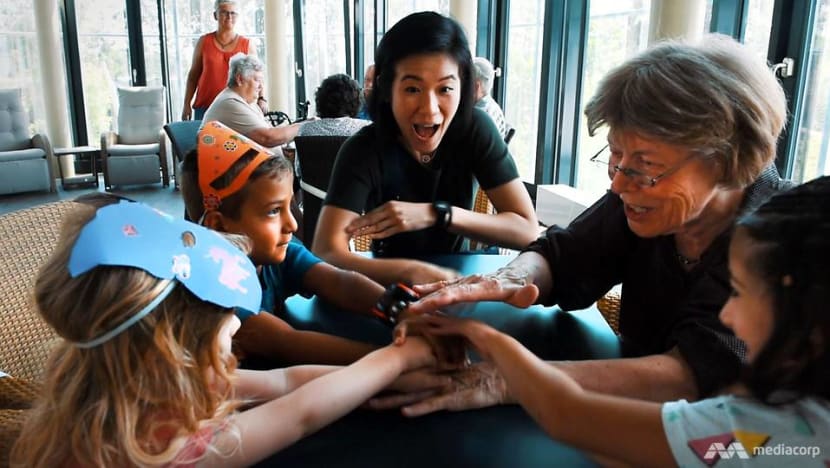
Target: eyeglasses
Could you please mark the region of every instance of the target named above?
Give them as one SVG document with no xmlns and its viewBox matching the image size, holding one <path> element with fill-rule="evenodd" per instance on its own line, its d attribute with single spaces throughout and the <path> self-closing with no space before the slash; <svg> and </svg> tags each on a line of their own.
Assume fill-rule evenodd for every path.
<svg viewBox="0 0 830 468">
<path fill-rule="evenodd" d="M 238 12 L 234 11 L 218 11 L 217 14 L 222 17 L 236 18 L 238 16 Z"/>
<path fill-rule="evenodd" d="M 590 158 L 591 162 L 608 166 L 608 175 L 612 180 L 618 171 L 630 178 L 638 185 L 645 188 L 653 187 L 661 180 L 671 175 L 676 172 L 697 156 L 700 155 L 695 152 L 677 164 L 662 173 L 652 176 L 647 171 L 642 168 L 622 167 L 618 164 L 612 164 L 611 160 L 618 159 L 608 152 L 603 159 L 603 154 L 609 147 L 607 144 Z"/>
</svg>

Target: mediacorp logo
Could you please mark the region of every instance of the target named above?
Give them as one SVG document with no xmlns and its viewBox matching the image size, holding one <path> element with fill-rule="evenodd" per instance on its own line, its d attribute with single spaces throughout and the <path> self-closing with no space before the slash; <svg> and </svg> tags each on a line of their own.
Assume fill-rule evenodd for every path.
<svg viewBox="0 0 830 468">
<path fill-rule="evenodd" d="M 749 459 L 750 457 L 741 442 L 735 441 L 726 446 L 720 442 L 713 442 L 709 447 L 703 457 L 705 461 L 715 461 L 721 458 L 726 459 L 731 459 L 734 455 L 741 459 Z"/>
<path fill-rule="evenodd" d="M 757 456 L 770 456 L 803 457 L 808 456 L 812 458 L 818 457 L 821 453 L 821 447 L 815 446 L 791 446 L 783 444 L 779 444 L 771 446 L 757 446 L 752 448 L 751 455 L 746 449 L 744 445 L 739 441 L 734 441 L 726 445 L 721 442 L 715 442 L 711 443 L 702 458 L 705 464 L 711 466 L 721 459 L 729 459 L 736 457 L 739 459 L 746 459 Z"/>
</svg>

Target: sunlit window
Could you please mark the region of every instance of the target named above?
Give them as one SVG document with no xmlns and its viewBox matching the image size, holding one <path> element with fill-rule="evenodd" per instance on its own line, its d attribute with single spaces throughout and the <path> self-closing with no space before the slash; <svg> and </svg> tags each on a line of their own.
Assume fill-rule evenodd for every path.
<svg viewBox="0 0 830 468">
<path fill-rule="evenodd" d="M 822 175 L 830 175 L 830 162 L 828 156 L 830 149 L 830 120 L 827 115 L 830 108 L 830 53 L 827 49 L 830 29 L 827 18 L 830 13 L 830 1 L 823 0 L 818 3 L 812 38 L 808 46 L 810 53 L 807 66 L 806 85 L 800 119 L 795 120 L 798 124 L 793 175 L 793 179 L 799 182 L 807 181 Z"/>
<path fill-rule="evenodd" d="M 588 35 L 582 86 L 581 110 L 594 94 L 600 81 L 610 70 L 638 52 L 646 48 L 648 40 L 648 25 L 650 16 L 651 0 L 609 0 L 590 3 Z M 607 143 L 605 131 L 601 129 L 593 138 L 588 136 L 586 119 L 580 111 L 579 136 L 579 152 L 577 170 L 576 186 L 598 197 L 609 187 L 607 168 L 599 164 L 589 162 L 589 158 L 602 148 Z"/>
<path fill-rule="evenodd" d="M 46 132 L 45 116 L 46 112 L 43 97 L 42 77 L 37 44 L 34 13 L 32 1 L 26 1 L 27 6 L 23 6 L 19 3 L 7 2 L 0 4 L 0 63 L 4 64 L 0 69 L 0 88 L 4 89 L 13 88 L 22 88 L 23 107 L 28 110 L 33 132 Z"/>
<path fill-rule="evenodd" d="M 412 13 L 422 11 L 434 11 L 449 16 L 449 0 L 388 0 L 387 9 L 387 27 L 390 28 L 402 18 Z"/>
<path fill-rule="evenodd" d="M 345 33 L 343 2 L 339 0 L 306 0 L 305 5 L 305 17 L 304 34 L 306 61 L 305 68 L 306 94 L 310 102 L 309 115 L 315 115 L 314 95 L 317 88 L 324 78 L 333 74 L 346 72 Z"/>
<path fill-rule="evenodd" d="M 508 34 L 507 64 L 495 64 L 505 69 L 506 81 L 506 96 L 503 105 L 507 122 L 517 130 L 510 144 L 510 151 L 518 167 L 521 179 L 534 182 L 538 126 L 542 54 L 543 25 L 545 2 L 540 0 L 513 0 L 511 5 Z"/>
<path fill-rule="evenodd" d="M 117 113 L 117 88 L 132 85 L 126 12 L 124 3 L 95 0 L 76 0 L 76 9 L 78 32 L 78 49 L 80 57 L 86 122 L 87 137 L 90 142 L 97 142 L 102 133 L 115 129 L 115 121 Z"/>
<path fill-rule="evenodd" d="M 752 51 L 765 60 L 767 60 L 772 18 L 775 0 L 748 0 L 748 6 L 746 28 L 743 41 Z"/>
</svg>

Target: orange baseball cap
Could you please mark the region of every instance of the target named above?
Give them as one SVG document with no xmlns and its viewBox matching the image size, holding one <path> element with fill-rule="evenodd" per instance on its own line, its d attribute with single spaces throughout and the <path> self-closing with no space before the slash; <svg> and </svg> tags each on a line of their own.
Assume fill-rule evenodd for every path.
<svg viewBox="0 0 830 468">
<path fill-rule="evenodd" d="M 253 171 L 264 162 L 274 156 L 269 150 L 226 126 L 218 121 L 211 121 L 204 124 L 198 135 L 197 147 L 199 174 L 199 186 L 202 194 L 205 211 L 217 210 L 223 199 L 237 192 L 244 187 Z M 228 185 L 217 189 L 213 184 L 220 178 L 243 157 L 251 160 Z"/>
</svg>

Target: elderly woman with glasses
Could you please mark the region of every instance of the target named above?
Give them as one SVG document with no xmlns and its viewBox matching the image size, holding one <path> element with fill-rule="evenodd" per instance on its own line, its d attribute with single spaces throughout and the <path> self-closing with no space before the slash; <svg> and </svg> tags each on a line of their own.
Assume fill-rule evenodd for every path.
<svg viewBox="0 0 830 468">
<path fill-rule="evenodd" d="M 491 274 L 479 275 L 417 287 L 426 296 L 409 307 L 411 312 L 424 313 L 458 302 L 493 300 L 524 307 L 536 302 L 573 309 L 588 307 L 616 284 L 623 284 L 619 329 L 624 359 L 550 363 L 568 373 L 586 389 L 657 401 L 708 396 L 737 380 L 745 347 L 718 319 L 719 311 L 731 293 L 727 267 L 728 247 L 734 220 L 786 185 L 773 166 L 777 140 L 786 120 L 786 100 L 781 87 L 766 65 L 743 46 L 724 36 L 708 36 L 701 44 L 662 43 L 623 63 L 604 78 L 585 110 L 590 134 L 604 126 L 608 128 L 610 191 L 567 227 L 553 226 L 507 266 Z M 415 415 L 437 410 L 479 407 L 511 401 L 502 379 L 489 364 L 478 364 L 457 374 L 444 393 L 413 404 L 409 394 L 378 401 L 378 406 L 408 403 L 404 413 Z"/>
</svg>

